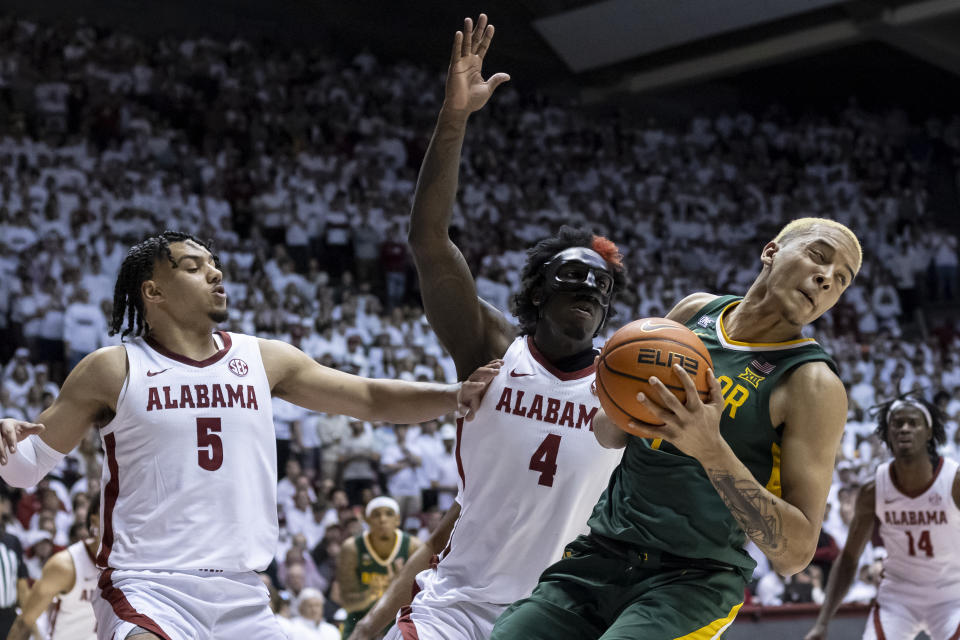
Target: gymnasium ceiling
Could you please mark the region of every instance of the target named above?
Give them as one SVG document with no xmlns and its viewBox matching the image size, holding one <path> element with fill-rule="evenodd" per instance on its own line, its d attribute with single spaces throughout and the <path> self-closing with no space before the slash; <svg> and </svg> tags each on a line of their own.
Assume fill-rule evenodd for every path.
<svg viewBox="0 0 960 640">
<path fill-rule="evenodd" d="M 145 34 L 211 31 L 225 36 L 237 31 L 348 51 L 358 50 L 365 42 L 377 55 L 407 58 L 444 68 L 453 32 L 461 25 L 464 16 L 486 11 L 498 30 L 487 66 L 489 71 L 509 71 L 516 81 L 543 88 L 577 92 L 585 102 L 601 103 L 623 96 L 640 96 L 695 86 L 754 71 L 810 59 L 832 60 L 827 66 L 853 60 L 854 66 L 870 60 L 898 66 L 932 69 L 950 79 L 960 79 L 960 0 L 335 0 L 99 0 L 95 3 L 77 3 L 72 0 L 0 0 L 0 11 L 47 19 L 83 15 L 100 24 L 123 26 Z"/>
</svg>

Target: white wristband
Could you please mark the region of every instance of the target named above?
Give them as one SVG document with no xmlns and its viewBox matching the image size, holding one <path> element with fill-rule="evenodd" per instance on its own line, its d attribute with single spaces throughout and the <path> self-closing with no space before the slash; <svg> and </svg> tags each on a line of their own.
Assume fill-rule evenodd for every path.
<svg viewBox="0 0 960 640">
<path fill-rule="evenodd" d="M 26 488 L 34 486 L 67 455 L 59 452 L 52 448 L 36 435 L 32 435 L 17 444 L 17 451 L 9 455 L 7 464 L 0 466 L 0 477 L 13 487 Z"/>
<path fill-rule="evenodd" d="M 461 395 L 462 393 L 463 381 L 456 383 L 457 389 L 456 396 L 456 400 L 457 406 L 454 414 L 456 418 L 460 418 L 464 417 L 462 414 L 460 409 L 461 405 Z"/>
</svg>

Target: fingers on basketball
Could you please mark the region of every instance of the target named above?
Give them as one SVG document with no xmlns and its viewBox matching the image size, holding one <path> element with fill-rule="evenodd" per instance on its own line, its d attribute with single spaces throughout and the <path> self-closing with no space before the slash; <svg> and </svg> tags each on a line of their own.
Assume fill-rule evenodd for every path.
<svg viewBox="0 0 960 640">
<path fill-rule="evenodd" d="M 674 369 L 675 364 L 689 376 L 700 399 L 705 403 L 711 400 L 711 385 L 708 373 L 712 366 L 712 361 L 705 345 L 693 332 L 679 323 L 663 318 L 647 318 L 634 321 L 619 329 L 605 344 L 597 365 L 597 390 L 601 405 L 610 419 L 622 429 L 639 437 L 650 437 L 648 429 L 662 427 L 665 423 L 636 398 L 642 392 L 649 402 L 664 408 L 657 387 L 649 382 L 654 376 L 682 403 L 686 403 L 687 393 L 682 378 Z M 629 422 L 634 422 L 637 426 L 632 428 Z"/>
</svg>

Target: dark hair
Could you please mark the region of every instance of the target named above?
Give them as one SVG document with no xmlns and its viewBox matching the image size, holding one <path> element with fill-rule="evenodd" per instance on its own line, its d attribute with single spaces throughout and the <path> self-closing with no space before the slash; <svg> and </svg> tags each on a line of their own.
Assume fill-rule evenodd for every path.
<svg viewBox="0 0 960 640">
<path fill-rule="evenodd" d="M 613 301 L 615 294 L 626 285 L 626 273 L 621 261 L 621 256 L 615 244 L 603 237 L 594 235 L 591 231 L 563 225 L 556 235 L 542 240 L 527 251 L 527 261 L 521 273 L 521 289 L 512 297 L 512 313 L 519 321 L 521 335 L 529 335 L 535 332 L 539 316 L 538 306 L 533 303 L 534 294 L 541 288 L 543 280 L 542 269 L 545 263 L 558 253 L 572 247 L 584 247 L 594 250 L 606 260 L 614 277 L 614 285 L 610 300 L 610 307 L 605 322 L 614 315 Z"/>
<path fill-rule="evenodd" d="M 126 316 L 127 326 L 120 337 L 123 338 L 132 333 L 135 337 L 144 334 L 146 325 L 141 289 L 142 283 L 151 278 L 157 261 L 164 257 L 176 268 L 169 246 L 173 243 L 190 240 L 212 252 L 212 242 L 205 242 L 188 233 L 167 230 L 159 235 L 150 237 L 135 245 L 129 250 L 122 263 L 115 287 L 110 336 L 120 333 Z M 214 260 L 219 268 L 219 258 L 214 254 Z"/>
<path fill-rule="evenodd" d="M 85 529 L 89 532 L 89 528 L 82 523 L 78 522 L 74 522 L 70 527 L 68 533 L 68 539 L 71 544 L 76 541 L 80 540 L 80 532 Z"/>
<path fill-rule="evenodd" d="M 936 465 L 938 459 L 937 446 L 945 444 L 947 439 L 945 427 L 945 418 L 939 408 L 915 392 L 911 391 L 874 406 L 870 409 L 877 416 L 877 425 L 875 432 L 888 448 L 892 448 L 888 439 L 888 430 L 891 407 L 895 402 L 902 400 L 921 405 L 926 408 L 930 414 L 932 422 L 931 427 L 932 434 L 927 443 L 927 449 L 932 462 Z"/>
</svg>

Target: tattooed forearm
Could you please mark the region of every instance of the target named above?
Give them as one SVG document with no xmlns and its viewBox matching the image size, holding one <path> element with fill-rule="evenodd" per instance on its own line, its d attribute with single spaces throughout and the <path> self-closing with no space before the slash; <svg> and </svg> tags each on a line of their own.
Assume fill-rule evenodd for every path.
<svg viewBox="0 0 960 640">
<path fill-rule="evenodd" d="M 746 534 L 750 538 L 768 555 L 782 555 L 786 550 L 786 540 L 783 535 L 783 519 L 776 507 L 775 500 L 766 495 L 764 491 L 751 481 L 738 479 L 725 470 L 707 470 L 708 476 L 731 513 L 740 524 Z"/>
</svg>

